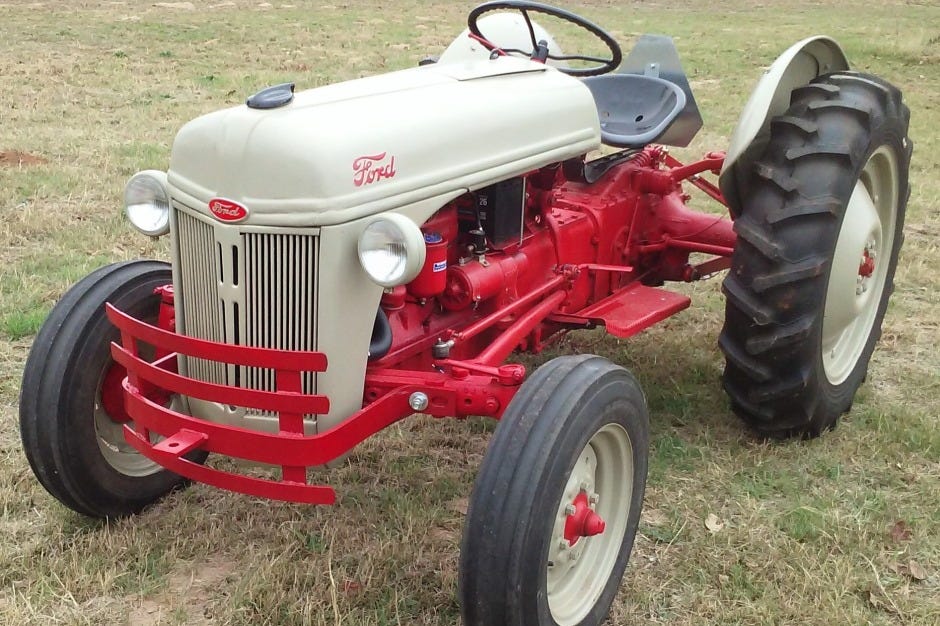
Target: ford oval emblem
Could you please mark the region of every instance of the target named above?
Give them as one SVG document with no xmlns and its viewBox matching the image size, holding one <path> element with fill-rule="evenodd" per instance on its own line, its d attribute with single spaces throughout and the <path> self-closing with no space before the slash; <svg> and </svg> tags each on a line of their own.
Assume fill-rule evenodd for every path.
<svg viewBox="0 0 940 626">
<path fill-rule="evenodd" d="M 233 201 L 222 198 L 215 198 L 209 201 L 208 207 L 215 217 L 222 221 L 231 222 L 238 222 L 244 220 L 248 215 L 248 210 L 243 206 Z"/>
</svg>

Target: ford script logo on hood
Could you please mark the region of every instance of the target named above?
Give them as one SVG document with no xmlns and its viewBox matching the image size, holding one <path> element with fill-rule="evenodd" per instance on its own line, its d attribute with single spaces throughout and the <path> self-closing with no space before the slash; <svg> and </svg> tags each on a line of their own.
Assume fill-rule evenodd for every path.
<svg viewBox="0 0 940 626">
<path fill-rule="evenodd" d="M 352 166 L 354 173 L 353 182 L 356 187 L 372 184 L 385 179 L 393 178 L 397 173 L 395 166 L 395 157 L 391 156 L 387 161 L 388 152 L 382 152 L 381 154 L 360 156 L 354 160 Z"/>
<path fill-rule="evenodd" d="M 209 201 L 208 208 L 219 220 L 229 222 L 237 222 L 245 219 L 248 215 L 248 210 L 243 206 L 233 201 L 222 198 L 215 198 Z"/>
</svg>

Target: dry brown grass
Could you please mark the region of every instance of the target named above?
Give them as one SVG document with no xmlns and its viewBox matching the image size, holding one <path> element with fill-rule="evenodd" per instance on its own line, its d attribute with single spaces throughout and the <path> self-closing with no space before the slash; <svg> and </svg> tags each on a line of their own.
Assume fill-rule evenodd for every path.
<svg viewBox="0 0 940 626">
<path fill-rule="evenodd" d="M 492 425 L 413 419 L 361 445 L 346 465 L 324 476 L 341 494 L 337 507 L 317 508 L 259 501 L 195 485 L 133 519 L 107 524 L 86 521 L 55 503 L 33 479 L 20 449 L 16 420 L 19 379 L 32 334 L 53 302 L 77 278 L 109 260 L 165 255 L 165 247 L 130 233 L 118 209 L 124 179 L 139 168 L 165 168 L 174 130 L 196 115 L 239 102 L 258 87 L 290 79 L 305 87 L 407 66 L 443 48 L 460 28 L 470 3 L 256 2 L 220 0 L 167 9 L 150 2 L 0 2 L 0 153 L 19 156 L 0 160 L 0 622 L 13 624 L 448 624 L 456 622 L 455 584 L 457 549 L 466 500 Z M 808 2 L 766 3 L 608 2 L 564 3 L 611 29 L 623 42 L 644 31 L 674 34 L 707 123 L 691 152 L 722 148 L 748 92 L 764 66 L 792 42 L 816 31 L 837 35 L 857 67 L 886 76 L 902 87 L 913 112 L 911 135 L 916 143 L 906 241 L 882 344 L 854 409 L 837 431 L 813 442 L 768 445 L 755 442 L 729 412 L 718 382 L 722 360 L 715 346 L 723 309 L 717 280 L 689 287 L 697 306 L 627 343 L 596 333 L 573 337 L 557 349 L 599 352 L 634 369 L 648 393 L 653 419 L 651 475 L 641 532 L 612 623 L 715 624 L 940 624 L 940 366 L 937 304 L 940 228 L 939 182 L 940 8 L 933 2 Z M 704 526 L 710 513 L 723 525 L 716 533 Z"/>
</svg>

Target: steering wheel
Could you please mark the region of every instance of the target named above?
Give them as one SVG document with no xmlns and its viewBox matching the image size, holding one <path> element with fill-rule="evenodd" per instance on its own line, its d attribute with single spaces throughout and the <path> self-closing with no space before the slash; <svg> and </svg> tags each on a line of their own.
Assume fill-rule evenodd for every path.
<svg viewBox="0 0 940 626">
<path fill-rule="evenodd" d="M 577 77 L 593 76 L 611 72 L 619 66 L 622 60 L 622 51 L 619 45 L 611 35 L 595 24 L 569 11 L 540 3 L 521 0 L 503 0 L 487 2 L 476 7 L 468 14 L 468 27 L 472 37 L 493 51 L 503 53 L 516 53 L 530 56 L 534 60 L 544 62 L 548 59 L 559 61 L 579 60 L 599 64 L 595 67 L 581 68 L 557 68 L 560 72 Z M 537 41 L 533 25 L 528 12 L 541 13 L 567 21 L 589 32 L 603 42 L 611 53 L 610 58 L 602 58 L 584 55 L 552 55 L 544 41 Z M 529 51 L 500 47 L 486 39 L 479 29 L 478 20 L 483 14 L 500 10 L 518 10 L 522 15 L 527 26 L 533 48 Z"/>
</svg>

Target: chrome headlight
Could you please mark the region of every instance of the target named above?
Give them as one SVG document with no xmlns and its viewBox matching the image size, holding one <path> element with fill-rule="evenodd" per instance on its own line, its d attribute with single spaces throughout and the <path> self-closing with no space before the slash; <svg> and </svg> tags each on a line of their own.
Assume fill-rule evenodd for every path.
<svg viewBox="0 0 940 626">
<path fill-rule="evenodd" d="M 170 197 L 168 190 L 166 172 L 151 170 L 147 170 L 135 174 L 126 185 L 124 195 L 125 211 L 131 223 L 143 234 L 154 237 L 160 236 L 169 232 Z"/>
<path fill-rule="evenodd" d="M 374 282 L 384 287 L 391 287 L 405 284 L 413 280 L 424 265 L 426 250 L 423 234 L 415 223 L 405 216 L 389 213 L 379 217 L 367 225 L 359 238 L 358 245 L 359 260 L 364 270 Z"/>
</svg>

